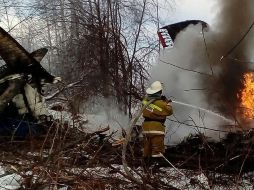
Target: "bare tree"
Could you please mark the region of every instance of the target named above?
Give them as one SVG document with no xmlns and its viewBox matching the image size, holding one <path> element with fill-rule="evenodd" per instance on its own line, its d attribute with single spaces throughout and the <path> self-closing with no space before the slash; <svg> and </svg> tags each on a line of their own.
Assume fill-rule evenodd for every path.
<svg viewBox="0 0 254 190">
<path fill-rule="evenodd" d="M 71 83 L 79 81 L 79 83 L 68 89 L 68 95 L 70 99 L 81 100 L 85 100 L 94 96 L 100 96 L 108 98 L 112 98 L 117 102 L 123 110 L 131 116 L 131 109 L 144 92 L 144 85 L 148 77 L 147 71 L 155 53 L 158 49 L 158 42 L 155 36 L 157 27 L 156 19 L 152 9 L 156 8 L 156 2 L 149 0 L 130 1 L 110 0 L 105 1 L 99 0 L 34 0 L 34 4 L 31 4 L 30 14 L 36 11 L 36 17 L 22 21 L 22 30 L 25 28 L 29 42 L 28 48 L 31 49 L 38 44 L 49 47 L 50 51 L 46 59 L 51 71 L 63 78 L 65 83 Z M 153 24 L 155 29 L 152 35 L 148 28 Z"/>
</svg>

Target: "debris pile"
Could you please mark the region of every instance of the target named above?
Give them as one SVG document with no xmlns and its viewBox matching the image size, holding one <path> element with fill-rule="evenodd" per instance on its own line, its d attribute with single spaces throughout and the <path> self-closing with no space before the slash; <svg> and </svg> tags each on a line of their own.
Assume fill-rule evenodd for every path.
<svg viewBox="0 0 254 190">
<path fill-rule="evenodd" d="M 48 129 L 47 134 L 35 138 L 31 136 L 26 139 L 17 141 L 1 141 L 0 145 L 1 155 L 1 163 L 7 173 L 3 175 L 16 174 L 21 177 L 20 184 L 24 189 L 34 189 L 50 187 L 78 189 L 105 189 L 109 188 L 122 189 L 130 188 L 139 189 L 140 185 L 131 180 L 125 173 L 121 164 L 121 152 L 122 146 L 112 146 L 112 136 L 104 134 L 108 128 L 92 133 L 85 133 L 76 128 L 66 126 L 59 123 L 53 123 Z M 176 146 L 167 148 L 166 155 L 167 159 L 176 167 L 180 169 L 188 178 L 184 180 L 182 175 L 177 172 L 169 165 L 162 168 L 156 171 L 144 170 L 143 166 L 141 148 L 143 142 L 131 142 L 128 147 L 127 161 L 136 177 L 141 179 L 144 184 L 148 184 L 159 189 L 175 189 L 190 188 L 194 185 L 200 186 L 200 180 L 195 180 L 201 173 L 206 176 L 208 181 L 212 181 L 213 185 L 220 184 L 222 179 L 226 178 L 230 175 L 240 176 L 245 175 L 254 170 L 253 156 L 254 152 L 252 146 L 253 142 L 254 132 L 252 131 L 246 133 L 229 133 L 226 138 L 219 142 L 211 142 L 202 134 L 191 136 L 181 143 Z M 173 185 L 177 180 L 185 181 L 185 184 L 181 186 Z M 234 184 L 233 178 L 229 183 Z M 223 178 L 217 176 L 226 176 Z"/>
<path fill-rule="evenodd" d="M 198 169 L 207 170 L 217 172 L 236 174 L 254 171 L 254 162 L 253 158 L 254 154 L 254 149 L 253 145 L 254 139 L 254 131 L 252 130 L 247 132 L 242 131 L 232 133 L 228 133 L 226 137 L 219 142 L 215 142 L 210 140 L 202 134 L 194 135 L 189 136 L 188 138 L 176 146 L 172 147 L 168 147 L 166 154 L 167 158 L 174 163 L 179 162 L 175 165 L 181 168 Z"/>
</svg>

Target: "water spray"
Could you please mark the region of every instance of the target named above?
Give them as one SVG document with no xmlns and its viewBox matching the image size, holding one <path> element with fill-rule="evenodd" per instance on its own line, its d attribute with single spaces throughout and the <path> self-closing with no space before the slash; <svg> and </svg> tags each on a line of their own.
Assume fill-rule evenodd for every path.
<svg viewBox="0 0 254 190">
<path fill-rule="evenodd" d="M 203 108 L 190 104 L 185 103 L 183 102 L 172 100 L 172 104 L 173 103 L 185 106 L 192 108 L 194 108 L 205 112 L 221 118 L 222 119 L 230 123 L 234 122 L 234 121 L 225 117 L 224 116 L 210 110 Z"/>
</svg>

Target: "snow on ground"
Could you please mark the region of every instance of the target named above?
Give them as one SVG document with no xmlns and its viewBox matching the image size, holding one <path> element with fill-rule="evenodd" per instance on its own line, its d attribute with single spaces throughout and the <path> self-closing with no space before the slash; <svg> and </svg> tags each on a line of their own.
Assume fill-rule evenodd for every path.
<svg viewBox="0 0 254 190">
<path fill-rule="evenodd" d="M 20 175 L 16 174 L 15 173 L 11 174 L 6 173 L 4 167 L 2 166 L 0 166 L 0 190 L 16 190 L 20 188 L 21 187 L 22 177 Z"/>
<path fill-rule="evenodd" d="M 167 186 L 172 186 L 179 189 L 187 189 L 198 190 L 202 189 L 213 190 L 229 190 L 227 189 L 236 190 L 253 190 L 254 187 L 249 180 L 245 179 L 239 180 L 237 185 L 233 183 L 225 186 L 221 185 L 215 185 L 210 189 L 208 179 L 203 172 L 199 172 L 201 173 L 194 172 L 190 170 L 179 170 L 180 172 L 177 171 L 173 168 L 168 167 L 159 169 L 159 173 L 154 173 L 151 171 L 150 175 L 145 174 L 143 169 L 139 167 L 135 169 L 135 172 L 131 172 L 134 174 L 134 177 L 142 181 L 142 178 L 139 176 L 143 176 L 143 180 L 147 176 L 145 175 L 149 176 L 150 180 L 151 181 L 160 179 L 160 182 Z M 91 168 L 86 168 L 85 170 L 78 168 L 72 168 L 71 171 L 77 174 L 81 173 L 86 176 L 90 176 L 90 178 L 100 179 L 109 178 L 116 178 L 125 182 L 127 186 L 130 181 L 124 176 L 121 174 L 126 174 L 122 165 L 112 165 L 112 168 L 97 167 Z M 229 178 L 225 175 L 218 174 L 218 178 L 219 177 Z M 113 187 L 109 185 L 107 186 L 109 190 Z M 127 187 L 123 184 L 123 189 Z M 184 176 L 181 174 L 183 172 Z M 114 172 L 111 171 L 114 170 Z"/>
<path fill-rule="evenodd" d="M 151 172 L 144 174 L 144 169 L 139 167 L 135 169 L 134 175 L 138 180 L 146 179 L 146 174 L 149 181 L 158 180 L 166 186 L 171 186 L 180 189 L 184 189 L 201 190 L 199 189 L 224 190 L 228 189 L 235 190 L 252 190 L 254 187 L 249 180 L 245 179 L 239 180 L 238 184 L 226 185 L 228 186 L 219 185 L 215 185 L 210 189 L 208 179 L 202 172 L 199 173 L 188 170 L 179 170 L 179 172 L 173 168 L 161 168 L 158 173 Z M 111 168 L 98 167 L 82 169 L 80 168 L 72 168 L 69 170 L 77 174 L 81 174 L 85 176 L 89 176 L 90 179 L 103 179 L 108 178 L 117 179 L 122 181 L 124 183 L 120 185 L 122 188 L 126 188 L 132 184 L 124 175 L 125 175 L 124 169 L 122 165 L 112 165 Z M 19 175 L 14 173 L 12 174 L 6 174 L 2 166 L 0 169 L 1 176 L 0 181 L 0 190 L 15 190 L 21 188 L 22 177 Z M 62 184 L 62 187 L 58 188 L 58 190 L 67 190 L 69 186 Z M 105 189 L 112 189 L 111 184 L 107 184 Z M 50 184 L 43 189 L 44 190 L 49 189 Z M 218 174 L 219 178 L 220 177 L 224 176 L 220 174 Z M 225 178 L 229 176 L 224 175 Z M 181 174 L 183 172 L 184 176 Z"/>
<path fill-rule="evenodd" d="M 16 174 L 9 174 L 11 175 L 6 175 L 0 178 L 0 189 L 3 190 L 15 190 L 20 188 L 21 187 L 21 183 L 22 177 L 20 175 Z"/>
<path fill-rule="evenodd" d="M 0 190 L 17 190 L 21 188 L 22 188 L 22 184 L 23 180 L 22 176 L 19 176 L 21 175 L 15 173 L 9 174 L 5 170 L 3 166 L 0 166 Z M 67 190 L 68 188 L 69 187 L 63 184 L 62 187 L 58 188 L 58 190 Z M 43 190 L 49 190 L 52 185 L 49 184 L 49 185 L 42 189 Z M 27 171 L 26 174 L 32 175 L 32 172 Z M 36 177 L 35 175 L 34 177 Z"/>
</svg>

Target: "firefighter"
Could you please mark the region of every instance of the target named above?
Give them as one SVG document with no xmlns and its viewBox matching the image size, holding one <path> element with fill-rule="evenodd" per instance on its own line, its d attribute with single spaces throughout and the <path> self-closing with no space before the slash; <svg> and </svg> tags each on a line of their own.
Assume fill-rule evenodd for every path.
<svg viewBox="0 0 254 190">
<path fill-rule="evenodd" d="M 164 147 L 165 127 L 164 122 L 165 124 L 166 117 L 172 115 L 173 111 L 170 104 L 171 100 L 169 100 L 164 96 L 162 94 L 163 87 L 161 81 L 154 81 L 151 85 L 146 91 L 146 96 L 143 100 L 143 105 L 147 105 L 143 112 L 144 121 L 142 125 L 143 130 L 144 142 L 144 148 L 143 153 L 145 164 L 149 165 L 155 162 L 155 163 L 162 159 L 162 155 L 165 151 Z M 147 104 L 152 98 L 153 100 L 148 106 Z"/>
</svg>

